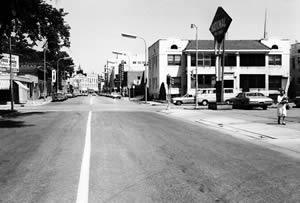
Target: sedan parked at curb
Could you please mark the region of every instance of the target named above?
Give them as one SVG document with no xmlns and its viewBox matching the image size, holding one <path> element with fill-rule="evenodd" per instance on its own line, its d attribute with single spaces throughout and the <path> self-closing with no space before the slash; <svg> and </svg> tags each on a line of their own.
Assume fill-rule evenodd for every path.
<svg viewBox="0 0 300 203">
<path fill-rule="evenodd" d="M 52 102 L 53 101 L 54 102 L 59 101 L 63 101 L 67 99 L 67 96 L 65 94 L 61 93 L 55 93 L 53 96 Z"/>
<path fill-rule="evenodd" d="M 121 99 L 121 95 L 117 93 L 113 92 L 112 92 L 110 96 L 111 98 L 116 99 Z"/>
<path fill-rule="evenodd" d="M 176 104 L 177 105 L 186 104 L 190 104 L 195 103 L 195 97 L 193 95 L 189 94 L 185 94 L 184 96 L 180 97 L 176 97 L 172 98 L 172 103 Z"/>
<path fill-rule="evenodd" d="M 241 92 L 243 93 L 239 93 L 236 97 L 232 98 L 229 99 L 224 102 L 229 103 L 233 104 L 233 108 L 245 108 L 260 107 L 264 109 L 265 110 L 271 105 L 273 104 L 273 100 L 269 97 L 268 97 L 263 94 L 259 92 Z"/>
</svg>

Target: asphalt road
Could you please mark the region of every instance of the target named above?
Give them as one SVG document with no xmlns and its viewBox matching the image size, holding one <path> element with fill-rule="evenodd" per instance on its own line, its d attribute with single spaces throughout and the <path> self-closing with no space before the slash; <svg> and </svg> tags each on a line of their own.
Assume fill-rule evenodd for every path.
<svg viewBox="0 0 300 203">
<path fill-rule="evenodd" d="M 79 202 L 79 200 L 93 202 L 300 202 L 300 160 L 296 159 L 252 143 L 191 123 L 157 113 L 162 107 L 148 105 L 102 97 L 78 97 L 62 102 L 52 103 L 38 107 L 27 107 L 19 113 L 8 117 L 0 118 L 0 202 Z"/>
</svg>

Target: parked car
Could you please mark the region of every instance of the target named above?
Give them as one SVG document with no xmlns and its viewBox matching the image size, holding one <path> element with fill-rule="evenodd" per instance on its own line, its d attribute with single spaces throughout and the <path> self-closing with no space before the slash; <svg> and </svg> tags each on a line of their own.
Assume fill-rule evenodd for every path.
<svg viewBox="0 0 300 203">
<path fill-rule="evenodd" d="M 94 92 L 93 94 L 92 92 L 92 96 L 96 96 L 98 95 Z"/>
<path fill-rule="evenodd" d="M 70 93 L 66 93 L 65 96 L 68 98 L 72 98 L 74 96 Z"/>
<path fill-rule="evenodd" d="M 257 92 L 241 92 L 243 93 L 239 93 L 236 97 L 232 98 L 229 99 L 224 102 L 228 103 L 232 103 L 234 109 L 235 108 L 245 108 L 260 107 L 266 110 L 268 106 L 272 105 L 273 101 L 270 97 L 265 96 L 263 93 Z"/>
<path fill-rule="evenodd" d="M 202 88 L 204 89 L 199 89 L 198 94 L 197 92 L 198 104 L 201 104 L 205 106 L 209 104 L 208 103 L 212 102 L 216 102 L 216 89 L 214 88 Z M 189 104 L 195 103 L 195 96 L 190 94 L 187 94 L 182 97 L 176 97 L 172 99 L 172 103 L 173 103 L 177 105 L 186 104 L 191 103 Z M 226 100 L 235 96 L 235 95 L 232 88 L 225 88 L 224 91 L 224 100 Z"/>
<path fill-rule="evenodd" d="M 53 101 L 54 102 L 59 101 L 63 101 L 67 99 L 67 96 L 65 94 L 61 93 L 55 93 L 53 96 L 52 102 Z"/>
<path fill-rule="evenodd" d="M 296 106 L 296 107 L 300 107 L 300 96 L 297 96 L 294 100 L 294 102 Z"/>
<path fill-rule="evenodd" d="M 194 95 L 188 94 L 183 95 L 185 96 L 180 97 L 176 97 L 172 98 L 172 103 L 176 104 L 177 105 L 186 104 L 190 104 L 195 103 L 195 99 Z"/>
<path fill-rule="evenodd" d="M 121 99 L 121 95 L 115 92 L 112 92 L 110 96 L 111 98 L 116 99 Z"/>
<path fill-rule="evenodd" d="M 203 88 L 205 89 L 200 89 L 198 92 L 197 99 L 198 97 L 198 103 L 203 105 L 205 106 L 212 102 L 216 102 L 216 89 L 214 88 Z M 232 88 L 224 88 L 224 99 L 225 101 L 235 96 L 235 95 Z"/>
</svg>

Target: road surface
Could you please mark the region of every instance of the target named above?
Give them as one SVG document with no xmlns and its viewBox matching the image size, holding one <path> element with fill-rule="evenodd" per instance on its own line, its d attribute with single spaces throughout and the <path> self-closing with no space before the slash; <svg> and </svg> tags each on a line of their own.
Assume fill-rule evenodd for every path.
<svg viewBox="0 0 300 203">
<path fill-rule="evenodd" d="M 187 122 L 158 113 L 163 107 L 136 103 L 123 100 L 114 100 L 110 98 L 89 96 L 73 98 L 63 102 L 52 103 L 37 107 L 28 107 L 19 113 L 0 119 L 0 202 L 300 202 L 300 160 L 263 147 L 196 124 Z"/>
</svg>

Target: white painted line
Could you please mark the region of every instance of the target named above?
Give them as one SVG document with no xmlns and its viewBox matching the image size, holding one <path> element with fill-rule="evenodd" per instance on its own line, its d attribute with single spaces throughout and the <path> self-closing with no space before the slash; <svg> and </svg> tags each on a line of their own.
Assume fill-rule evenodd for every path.
<svg viewBox="0 0 300 203">
<path fill-rule="evenodd" d="M 92 113 L 90 110 L 88 116 L 86 132 L 85 141 L 84 151 L 83 154 L 81 166 L 80 177 L 78 186 L 77 197 L 76 203 L 88 203 L 89 185 L 89 178 L 90 162 L 91 142 L 91 119 Z"/>
</svg>

